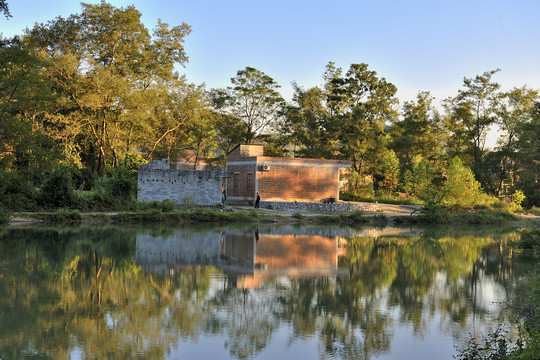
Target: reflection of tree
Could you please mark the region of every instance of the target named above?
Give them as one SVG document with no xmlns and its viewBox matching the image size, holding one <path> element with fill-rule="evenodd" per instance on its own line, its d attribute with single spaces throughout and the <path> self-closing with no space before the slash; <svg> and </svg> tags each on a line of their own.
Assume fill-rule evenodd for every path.
<svg viewBox="0 0 540 360">
<path fill-rule="evenodd" d="M 82 349 L 85 358 L 137 358 L 162 359 L 180 339 L 194 341 L 204 334 L 219 335 L 230 356 L 241 359 L 252 358 L 268 347 L 277 329 L 286 326 L 292 328 L 291 341 L 313 337 L 319 338 L 321 358 L 367 359 L 390 349 L 395 327 L 399 323 L 411 324 L 417 336 L 423 336 L 435 313 L 439 313 L 443 324 L 463 330 L 471 318 L 487 316 L 486 304 L 476 301 L 482 280 L 491 279 L 507 291 L 511 290 L 511 275 L 519 269 L 504 247 L 505 237 L 460 235 L 372 238 L 367 237 L 348 239 L 347 254 L 339 259 L 339 265 L 350 270 L 347 278 L 264 279 L 259 289 L 239 289 L 213 267 L 194 266 L 168 269 L 164 274 L 149 274 L 134 264 L 136 230 L 113 227 L 77 228 L 51 228 L 11 229 L 0 233 L 0 359 L 19 359 L 30 353 L 45 358 L 69 358 L 72 351 Z"/>
</svg>

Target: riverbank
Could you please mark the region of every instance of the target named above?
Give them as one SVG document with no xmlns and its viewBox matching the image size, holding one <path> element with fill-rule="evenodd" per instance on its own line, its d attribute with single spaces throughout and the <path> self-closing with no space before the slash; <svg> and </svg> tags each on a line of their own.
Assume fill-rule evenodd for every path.
<svg viewBox="0 0 540 360">
<path fill-rule="evenodd" d="M 281 223 L 323 224 L 336 223 L 351 224 L 400 225 L 425 224 L 418 215 L 417 208 L 408 205 L 378 204 L 378 211 L 334 212 L 287 208 L 277 209 L 262 208 L 256 209 L 249 206 L 237 206 L 214 208 L 192 208 L 168 210 L 156 208 L 136 211 L 116 212 L 81 212 L 77 210 L 60 210 L 52 212 L 33 212 L 17 213 L 12 216 L 9 223 L 15 225 L 34 223 L 64 223 L 68 222 L 85 223 L 204 223 L 212 222 L 221 223 Z M 460 214 L 457 222 L 464 224 L 491 224 L 502 223 L 528 227 L 540 223 L 540 216 L 530 215 L 516 215 L 495 213 L 485 212 L 478 214 Z"/>
</svg>

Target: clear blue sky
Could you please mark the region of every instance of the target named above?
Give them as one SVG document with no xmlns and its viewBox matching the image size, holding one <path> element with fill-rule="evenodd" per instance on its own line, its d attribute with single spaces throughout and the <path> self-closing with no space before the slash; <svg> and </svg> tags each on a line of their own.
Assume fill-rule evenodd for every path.
<svg viewBox="0 0 540 360">
<path fill-rule="evenodd" d="M 462 85 L 464 77 L 470 77 L 498 68 L 502 70 L 493 77 L 506 89 L 527 85 L 532 88 L 540 89 L 540 20 L 540 1 L 536 0 L 371 0 L 337 0 L 331 1 L 301 0 L 109 0 L 116 6 L 134 5 L 142 14 L 142 20 L 150 30 L 155 26 L 159 18 L 173 26 L 185 22 L 192 27 L 192 32 L 186 39 L 185 48 L 190 60 L 185 69 L 180 69 L 194 84 L 206 83 L 207 88 L 228 86 L 238 70 L 251 65 L 275 79 L 282 87 L 282 94 L 289 99 L 292 93 L 292 80 L 305 88 L 321 84 L 325 66 L 330 60 L 346 70 L 351 63 L 365 63 L 380 76 L 395 84 L 401 100 L 413 100 L 419 90 L 428 90 L 439 101 L 449 96 L 454 96 Z M 13 18 L 0 17 L 0 31 L 6 38 L 22 33 L 26 27 L 32 27 L 35 22 L 45 22 L 59 16 L 67 16 L 81 11 L 80 3 L 75 0 L 7 0 Z M 95 0 L 87 0 L 86 3 L 99 3 Z"/>
</svg>

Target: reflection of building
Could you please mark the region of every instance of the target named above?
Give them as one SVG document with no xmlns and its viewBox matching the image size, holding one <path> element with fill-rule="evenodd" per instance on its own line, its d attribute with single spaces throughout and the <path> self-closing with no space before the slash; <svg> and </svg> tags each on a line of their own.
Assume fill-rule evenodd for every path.
<svg viewBox="0 0 540 360">
<path fill-rule="evenodd" d="M 350 167 L 350 161 L 317 159 L 269 157 L 263 156 L 263 145 L 239 145 L 227 155 L 227 171 L 234 172 L 233 178 L 227 180 L 227 200 L 232 201 L 254 201 L 258 191 L 264 201 L 285 201 L 318 202 L 322 200 L 339 199 L 339 176 L 340 168 Z"/>
<path fill-rule="evenodd" d="M 238 287 L 258 287 L 261 280 L 278 276 L 297 277 L 328 276 L 345 275 L 346 271 L 341 271 L 337 268 L 338 246 L 338 236 L 275 234 L 262 232 L 244 231 L 213 231 L 199 232 L 179 230 L 167 238 L 155 237 L 148 235 L 138 235 L 136 243 L 136 264 L 154 272 L 165 273 L 169 266 L 211 265 L 221 267 L 232 283 Z"/>
</svg>

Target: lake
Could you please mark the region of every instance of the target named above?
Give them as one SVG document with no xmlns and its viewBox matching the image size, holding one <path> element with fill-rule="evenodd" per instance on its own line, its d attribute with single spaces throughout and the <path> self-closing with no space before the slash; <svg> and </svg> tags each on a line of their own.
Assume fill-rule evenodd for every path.
<svg viewBox="0 0 540 360">
<path fill-rule="evenodd" d="M 518 279 L 535 267 L 538 263 L 512 251 L 508 244 L 521 236 L 514 229 L 494 228 L 447 228 L 433 229 L 270 226 L 200 226 L 180 227 L 150 226 L 36 226 L 7 227 L 0 230 L 0 359 L 257 359 L 451 359 L 472 335 L 482 336 L 504 324 L 511 335 L 515 334 L 514 317 L 504 306 Z"/>
</svg>

